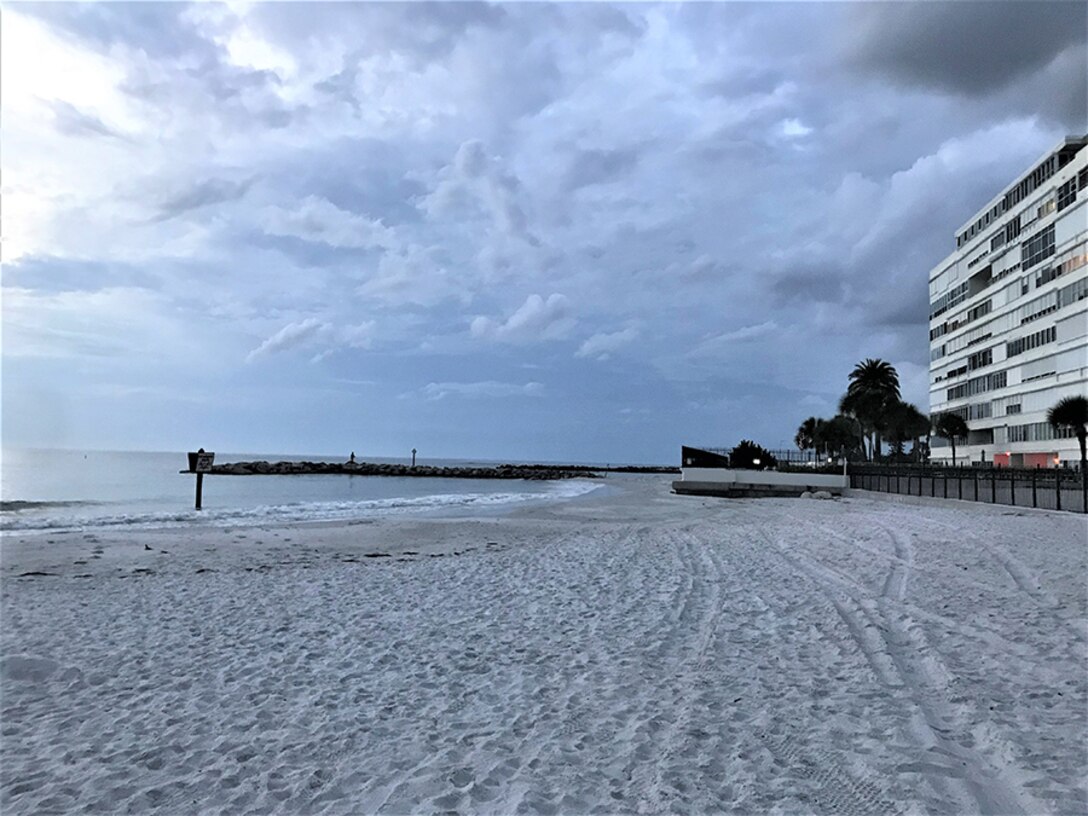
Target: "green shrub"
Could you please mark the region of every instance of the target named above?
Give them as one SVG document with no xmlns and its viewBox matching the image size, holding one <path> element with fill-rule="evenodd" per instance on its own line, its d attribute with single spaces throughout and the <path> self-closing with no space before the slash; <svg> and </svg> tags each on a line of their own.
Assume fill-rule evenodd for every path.
<svg viewBox="0 0 1088 816">
<path fill-rule="evenodd" d="M 742 440 L 730 453 L 730 464 L 732 468 L 761 470 L 772 469 L 777 466 L 777 461 L 771 453 L 761 446 L 750 440 Z"/>
</svg>

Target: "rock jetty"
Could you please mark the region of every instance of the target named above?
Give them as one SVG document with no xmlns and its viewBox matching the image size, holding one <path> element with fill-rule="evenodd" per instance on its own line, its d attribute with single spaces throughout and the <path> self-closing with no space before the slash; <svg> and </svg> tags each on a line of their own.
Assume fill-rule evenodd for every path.
<svg viewBox="0 0 1088 816">
<path fill-rule="evenodd" d="M 279 475 L 342 474 L 368 476 L 435 477 L 477 479 L 508 479 L 551 480 L 575 478 L 593 478 L 598 475 L 590 470 L 575 470 L 556 467 L 504 465 L 496 467 L 441 467 L 353 462 L 340 463 L 301 461 L 283 461 L 272 463 L 265 461 L 250 461 L 215 465 L 210 472 L 217 475 Z"/>
</svg>

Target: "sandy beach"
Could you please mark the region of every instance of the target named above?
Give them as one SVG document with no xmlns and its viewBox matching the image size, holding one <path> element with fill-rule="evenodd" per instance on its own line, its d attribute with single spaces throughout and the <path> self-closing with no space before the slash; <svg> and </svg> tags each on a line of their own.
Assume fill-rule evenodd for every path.
<svg viewBox="0 0 1088 816">
<path fill-rule="evenodd" d="M 856 495 L 842 500 L 718 500 L 670 495 L 668 476 L 631 476 L 578 499 L 520 508 L 505 516 L 396 518 L 345 524 L 6 537 L 0 544 L 2 632 L 1 810 L 6 814 L 91 812 L 474 813 L 1084 813 L 1088 808 L 1088 547 L 1083 516 L 949 502 L 910 505 Z"/>
</svg>

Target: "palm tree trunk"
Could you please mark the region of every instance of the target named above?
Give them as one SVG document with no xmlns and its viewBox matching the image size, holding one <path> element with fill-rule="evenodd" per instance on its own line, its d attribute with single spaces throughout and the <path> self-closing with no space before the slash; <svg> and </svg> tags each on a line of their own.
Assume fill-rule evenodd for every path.
<svg viewBox="0 0 1088 816">
<path fill-rule="evenodd" d="M 957 462 L 956 461 L 956 445 L 953 436 L 950 440 L 952 450 L 953 462 L 953 467 L 956 467 Z"/>
</svg>

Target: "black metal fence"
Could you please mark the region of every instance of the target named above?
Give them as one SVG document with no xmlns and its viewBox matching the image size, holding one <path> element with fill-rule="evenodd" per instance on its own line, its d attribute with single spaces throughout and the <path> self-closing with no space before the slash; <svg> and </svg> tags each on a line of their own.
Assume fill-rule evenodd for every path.
<svg viewBox="0 0 1088 816">
<path fill-rule="evenodd" d="M 1088 513 L 1088 491 L 1083 474 L 1060 468 L 1045 468 L 1027 469 L 991 467 L 978 468 L 933 467 L 929 466 L 852 464 L 849 469 L 850 487 L 854 488 L 907 495 L 968 500 L 988 503 Z"/>
</svg>

